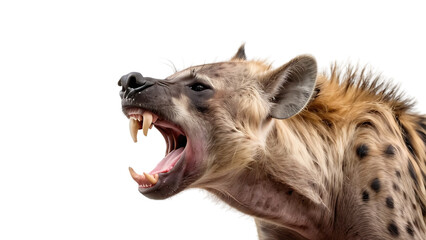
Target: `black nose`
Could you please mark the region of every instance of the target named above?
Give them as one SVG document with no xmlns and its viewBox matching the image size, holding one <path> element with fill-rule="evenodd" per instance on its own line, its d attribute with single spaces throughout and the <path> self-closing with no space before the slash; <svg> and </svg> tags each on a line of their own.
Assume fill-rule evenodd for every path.
<svg viewBox="0 0 426 240">
<path fill-rule="evenodd" d="M 132 72 L 128 74 L 121 77 L 118 83 L 119 86 L 122 86 L 122 90 L 123 92 L 129 89 L 135 89 L 141 86 L 146 82 L 141 74 L 137 72 Z"/>
<path fill-rule="evenodd" d="M 128 74 L 121 77 L 118 83 L 118 85 L 122 87 L 122 88 L 120 92 L 120 96 L 123 98 L 130 98 L 136 93 L 142 91 L 147 88 L 153 85 L 154 83 L 154 79 L 150 78 L 144 78 L 141 73 L 136 72 L 132 72 Z"/>
</svg>

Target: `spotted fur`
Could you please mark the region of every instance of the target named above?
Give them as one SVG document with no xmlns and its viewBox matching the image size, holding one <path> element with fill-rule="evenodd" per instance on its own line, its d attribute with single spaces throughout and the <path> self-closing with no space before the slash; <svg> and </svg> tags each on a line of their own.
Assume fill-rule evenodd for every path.
<svg viewBox="0 0 426 240">
<path fill-rule="evenodd" d="M 413 101 L 407 98 L 386 79 L 367 70 L 333 65 L 328 73 L 319 73 L 313 86 L 306 84 L 293 88 L 291 80 L 302 81 L 316 75 L 316 66 L 311 57 L 301 56 L 276 69 L 263 61 L 247 60 L 242 46 L 230 61 L 191 67 L 167 78 L 173 80 L 188 71 L 208 82 L 215 91 L 214 96 L 203 102 L 202 109 L 197 108 L 199 103 L 182 96 L 173 100 L 176 118 L 181 122 L 190 121 L 192 126 L 200 126 L 193 130 L 198 131 L 207 136 L 207 153 L 201 173 L 188 186 L 205 189 L 235 208 L 255 218 L 260 239 L 426 239 L 426 116 L 413 112 Z M 307 99 L 307 105 L 302 104 L 299 99 Z M 277 109 L 278 105 L 283 105 L 287 109 Z M 290 80 L 279 81 L 283 76 Z M 288 99 L 298 101 L 289 104 Z"/>
<path fill-rule="evenodd" d="M 425 162 L 425 117 L 412 112 L 413 101 L 404 97 L 397 88 L 383 78 L 375 75 L 365 69 L 359 70 L 351 67 L 341 68 L 335 65 L 329 74 L 318 75 L 315 95 L 304 111 L 294 117 L 276 124 L 276 129 L 272 130 L 270 140 L 274 141 L 279 137 L 284 143 L 294 142 L 293 148 L 307 145 L 306 153 L 300 156 L 299 164 L 305 165 L 307 169 L 296 171 L 294 176 L 289 176 L 288 172 L 298 168 L 282 161 L 277 157 L 271 158 L 276 164 L 265 163 L 262 170 L 290 185 L 295 190 L 315 203 L 327 205 L 324 215 L 330 217 L 322 219 L 319 225 L 332 229 L 328 239 L 351 238 L 370 239 L 382 238 L 425 239 L 426 232 L 424 208 L 425 204 Z M 257 69 L 270 69 L 262 62 L 254 62 Z M 317 188 L 304 185 L 301 181 L 310 181 L 315 183 Z M 266 149 L 272 152 L 279 152 L 278 156 L 287 154 L 277 149 Z M 407 207 L 410 201 L 417 209 Z M 242 106 L 254 106 L 247 103 L 241 103 Z M 398 189 L 404 189 L 404 193 Z"/>
<path fill-rule="evenodd" d="M 196 68 L 196 72 L 210 77 L 219 91 L 209 104 L 209 115 L 217 121 L 212 126 L 210 151 L 216 154 L 207 167 L 207 173 L 193 185 L 208 190 L 234 207 L 255 217 L 261 239 L 309 238 L 316 239 L 425 239 L 426 167 L 426 117 L 413 112 L 413 101 L 404 97 L 397 88 L 380 76 L 374 75 L 366 69 L 357 69 L 349 66 L 344 68 L 334 65 L 329 73 L 318 74 L 315 90 L 310 102 L 299 114 L 285 120 L 267 119 L 269 103 L 265 101 L 264 92 L 259 87 L 259 82 L 272 68 L 263 61 L 247 61 L 241 48 L 231 61 Z M 288 209 L 273 200 L 274 195 L 258 196 L 255 190 L 257 186 L 270 191 L 282 191 L 287 193 L 281 200 L 288 201 L 293 209 Z M 299 223 L 281 217 L 278 213 L 301 218 Z M 309 212 L 309 220 L 304 218 L 304 212 Z M 229 87 L 233 92 L 228 92 L 224 86 Z M 279 211 L 274 205 L 283 209 Z M 214 76 L 222 76 L 221 80 Z M 227 184 L 233 182 L 237 186 Z"/>
</svg>

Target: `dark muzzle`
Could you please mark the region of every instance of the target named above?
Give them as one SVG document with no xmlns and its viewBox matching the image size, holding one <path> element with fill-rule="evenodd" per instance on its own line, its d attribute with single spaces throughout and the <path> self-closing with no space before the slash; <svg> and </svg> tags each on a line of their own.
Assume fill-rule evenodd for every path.
<svg viewBox="0 0 426 240">
<path fill-rule="evenodd" d="M 120 92 L 120 97 L 123 98 L 132 98 L 135 93 L 140 92 L 150 87 L 156 83 L 157 79 L 147 77 L 143 77 L 140 73 L 136 72 L 132 72 L 128 74 L 121 77 L 118 83 L 118 85 L 122 87 L 121 91 Z"/>
</svg>

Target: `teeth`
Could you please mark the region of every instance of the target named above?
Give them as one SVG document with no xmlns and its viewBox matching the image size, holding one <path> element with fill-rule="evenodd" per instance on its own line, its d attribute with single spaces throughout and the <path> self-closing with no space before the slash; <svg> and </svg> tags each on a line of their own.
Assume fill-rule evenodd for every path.
<svg viewBox="0 0 426 240">
<path fill-rule="evenodd" d="M 158 181 L 158 174 L 156 174 L 153 176 L 150 174 L 144 172 L 143 174 L 145 175 L 146 179 L 150 180 L 148 181 L 151 182 L 154 186 Z"/>
<path fill-rule="evenodd" d="M 166 155 L 170 152 L 172 151 L 172 141 L 170 137 L 168 135 L 167 140 L 167 148 Z"/>
<path fill-rule="evenodd" d="M 140 175 L 139 175 L 134 171 L 132 167 L 129 167 L 129 171 L 133 179 L 137 182 L 139 182 L 140 178 Z"/>
<path fill-rule="evenodd" d="M 174 142 L 173 149 L 176 149 L 176 145 L 178 145 L 176 143 L 177 139 L 176 141 L 176 137 L 173 133 L 173 140 Z"/>
<path fill-rule="evenodd" d="M 130 117 L 129 128 L 131 136 L 134 142 L 137 142 L 137 134 L 139 129 L 142 129 L 145 136 L 147 136 L 148 130 L 152 128 L 154 124 L 158 119 L 159 117 L 147 111 L 144 111 L 141 116 L 140 113 L 136 114 L 132 114 Z M 133 168 L 129 167 L 129 171 L 133 179 L 143 187 L 150 187 L 158 182 L 160 176 L 157 174 L 152 175 L 144 172 L 143 176 L 136 173 Z M 171 143 L 171 139 L 169 138 L 168 148 L 170 148 Z M 148 184 L 148 182 L 151 183 L 152 184 Z"/>
<path fill-rule="evenodd" d="M 143 127 L 142 125 L 143 133 L 146 137 L 147 136 L 148 130 L 151 125 L 153 121 L 153 117 L 151 113 L 147 112 L 144 112 L 143 115 Z"/>
<path fill-rule="evenodd" d="M 140 121 L 135 118 L 130 118 L 129 127 L 131 136 L 134 142 L 137 142 L 137 134 L 138 130 L 142 127 Z"/>
<path fill-rule="evenodd" d="M 132 115 L 130 118 L 130 124 L 129 122 L 131 136 L 134 142 L 137 142 L 137 133 L 139 129 L 143 129 L 143 133 L 146 137 L 148 133 L 148 130 L 153 128 L 155 122 L 158 120 L 158 116 L 155 115 L 147 111 L 146 111 L 142 113 L 142 115 L 138 114 Z"/>
<path fill-rule="evenodd" d="M 152 115 L 152 122 L 150 126 L 149 125 L 149 129 L 153 129 L 152 128 L 158 119 L 158 116 L 157 116 L 153 114 Z"/>
<path fill-rule="evenodd" d="M 134 171 L 132 167 L 129 167 L 129 171 L 133 179 L 142 186 L 145 187 L 150 187 L 154 185 L 158 182 L 159 178 L 159 175 L 157 174 L 152 175 L 144 172 L 143 174 L 144 176 L 138 174 Z M 147 179 L 149 182 L 149 183 L 146 181 Z"/>
</svg>

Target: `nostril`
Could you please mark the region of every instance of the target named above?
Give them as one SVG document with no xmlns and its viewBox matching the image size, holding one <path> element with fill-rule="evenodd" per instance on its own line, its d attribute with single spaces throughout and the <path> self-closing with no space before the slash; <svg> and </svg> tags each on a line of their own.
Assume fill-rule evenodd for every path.
<svg viewBox="0 0 426 240">
<path fill-rule="evenodd" d="M 133 75 L 131 75 L 128 77 L 128 81 L 127 86 L 128 88 L 132 88 L 134 89 L 140 86 L 137 82 L 137 78 Z"/>
<path fill-rule="evenodd" d="M 126 75 L 125 79 L 125 83 L 122 83 L 127 90 L 127 88 L 131 89 L 135 89 L 143 85 L 144 79 L 143 81 L 143 77 L 140 73 L 136 72 L 132 72 L 127 75 Z"/>
<path fill-rule="evenodd" d="M 143 77 L 140 73 L 134 72 L 132 72 L 128 74 L 121 77 L 118 83 L 118 86 L 121 86 L 123 92 L 129 89 L 134 89 L 140 87 L 142 84 L 143 86 Z"/>
</svg>

